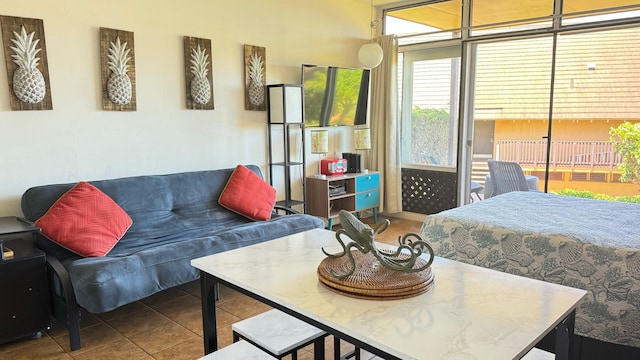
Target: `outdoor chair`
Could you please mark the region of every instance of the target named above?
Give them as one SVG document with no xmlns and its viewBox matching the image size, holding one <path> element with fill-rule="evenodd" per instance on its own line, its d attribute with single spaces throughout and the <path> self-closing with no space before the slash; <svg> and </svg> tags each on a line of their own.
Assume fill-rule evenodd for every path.
<svg viewBox="0 0 640 360">
<path fill-rule="evenodd" d="M 472 181 L 471 180 L 470 187 L 470 202 L 475 202 L 475 200 L 473 196 L 474 193 L 476 195 L 477 200 L 482 200 L 482 196 L 481 198 L 480 193 L 484 188 L 485 187 L 476 182 Z"/>
<path fill-rule="evenodd" d="M 493 190 L 493 196 L 515 191 L 530 191 L 523 171 L 518 163 L 512 162 L 493 160 L 488 160 L 489 173 L 491 177 Z"/>
</svg>

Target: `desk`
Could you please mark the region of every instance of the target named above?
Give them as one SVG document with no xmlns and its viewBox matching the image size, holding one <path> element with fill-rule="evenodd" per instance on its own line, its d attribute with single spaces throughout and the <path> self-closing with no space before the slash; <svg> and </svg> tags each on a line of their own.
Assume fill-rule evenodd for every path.
<svg viewBox="0 0 640 360">
<path fill-rule="evenodd" d="M 321 248 L 333 253 L 341 250 L 332 231 L 317 229 L 193 260 L 192 265 L 201 270 L 201 281 L 205 354 L 217 350 L 215 306 L 215 283 L 219 282 L 234 289 L 303 320 L 376 355 L 388 360 L 397 359 L 518 359 L 562 321 L 560 343 L 567 354 L 573 331 L 575 307 L 585 295 L 585 291 L 517 276 L 436 257 L 432 267 L 435 277 L 435 286 L 427 293 L 403 300 L 381 301 L 355 299 L 332 292 L 319 284 L 316 273 L 318 264 L 325 258 Z"/>
</svg>

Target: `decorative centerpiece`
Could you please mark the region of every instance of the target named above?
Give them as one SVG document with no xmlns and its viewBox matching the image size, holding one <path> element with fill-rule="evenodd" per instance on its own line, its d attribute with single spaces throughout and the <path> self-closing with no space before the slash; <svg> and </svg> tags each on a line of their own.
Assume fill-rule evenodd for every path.
<svg viewBox="0 0 640 360">
<path fill-rule="evenodd" d="M 318 268 L 318 274 L 321 284 L 331 290 L 348 296 L 369 299 L 397 299 L 411 297 L 427 292 L 433 285 L 434 276 L 430 267 L 434 258 L 433 248 L 414 233 L 408 233 L 398 238 L 399 246 L 395 249 L 378 249 L 375 240 L 375 235 L 383 232 L 390 224 L 388 220 L 377 224 L 373 229 L 359 220 L 351 213 L 341 209 L 339 216 L 342 228 L 336 232 L 336 238 L 342 247 L 342 252 L 334 254 L 328 253 L 323 247 L 322 252 L 328 256 L 320 264 Z M 346 243 L 342 240 L 345 235 L 352 240 Z M 428 260 L 420 255 L 429 253 Z"/>
</svg>

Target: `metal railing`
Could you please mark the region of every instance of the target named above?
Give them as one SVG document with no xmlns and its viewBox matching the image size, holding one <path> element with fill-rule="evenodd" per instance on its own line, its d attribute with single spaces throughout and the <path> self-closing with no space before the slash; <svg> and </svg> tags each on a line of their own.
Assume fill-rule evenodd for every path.
<svg viewBox="0 0 640 360">
<path fill-rule="evenodd" d="M 615 150 L 613 142 L 599 141 L 553 141 L 551 144 L 550 161 L 550 166 L 555 167 L 588 168 L 605 168 L 614 169 L 621 161 L 621 156 Z M 546 161 L 546 153 L 547 141 L 513 140 L 501 140 L 497 142 L 496 151 L 496 159 L 517 162 L 522 165 L 539 166 L 544 166 Z"/>
</svg>

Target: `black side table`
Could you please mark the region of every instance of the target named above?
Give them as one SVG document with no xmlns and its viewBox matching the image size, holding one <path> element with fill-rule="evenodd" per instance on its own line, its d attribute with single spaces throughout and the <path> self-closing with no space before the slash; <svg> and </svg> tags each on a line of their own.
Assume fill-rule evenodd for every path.
<svg viewBox="0 0 640 360">
<path fill-rule="evenodd" d="M 39 337 L 43 331 L 50 328 L 51 323 L 46 260 L 44 252 L 35 247 L 33 236 L 41 230 L 37 227 L 15 217 L 0 217 L 0 238 L 4 247 L 13 250 L 13 256 L 0 260 L 0 343 L 28 336 L 34 336 Z"/>
</svg>

